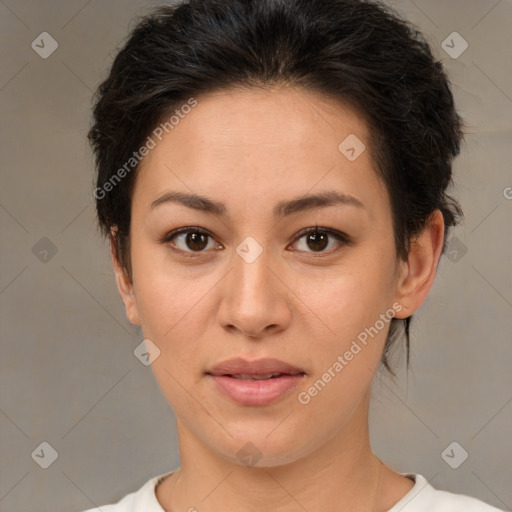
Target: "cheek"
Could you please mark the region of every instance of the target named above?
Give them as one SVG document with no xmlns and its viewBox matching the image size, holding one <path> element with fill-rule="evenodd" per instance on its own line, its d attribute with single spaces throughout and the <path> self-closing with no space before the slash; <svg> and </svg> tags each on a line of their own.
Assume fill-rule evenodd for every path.
<svg viewBox="0 0 512 512">
<path fill-rule="evenodd" d="M 213 322 L 212 313 L 211 292 L 219 278 L 216 274 L 204 272 L 203 276 L 193 275 L 194 271 L 186 270 L 170 265 L 168 261 L 162 261 L 162 251 L 149 248 L 145 250 L 140 246 L 132 252 L 132 261 L 136 301 L 144 335 L 159 347 L 160 355 L 151 366 L 155 376 L 170 401 L 180 400 L 183 391 L 178 383 L 192 383 L 200 378 L 204 369 L 200 364 L 204 359 L 204 351 L 205 333 L 209 330 L 207 326 Z"/>
<path fill-rule="evenodd" d="M 213 321 L 211 313 L 211 300 L 209 292 L 215 285 L 215 280 L 208 276 L 201 279 L 193 279 L 185 272 L 170 271 L 151 262 L 150 258 L 142 258 L 137 261 L 134 257 L 134 283 L 138 310 L 145 338 L 152 340 L 159 347 L 160 355 L 151 365 L 155 378 L 167 399 L 172 405 L 178 415 L 187 415 L 187 408 L 190 408 L 190 397 L 184 390 L 189 389 L 200 380 L 203 374 L 203 369 L 205 334 L 208 329 L 207 325 Z"/>
<path fill-rule="evenodd" d="M 314 318 L 309 312 L 309 336 L 317 342 L 307 344 L 307 350 L 314 365 L 316 379 L 320 379 L 319 389 L 325 384 L 326 391 L 321 392 L 322 397 L 317 402 L 339 407 L 343 401 L 348 408 L 370 385 L 372 377 L 380 362 L 387 335 L 394 312 L 390 309 L 393 295 L 392 278 L 393 258 L 382 251 L 382 257 L 378 259 L 361 251 L 356 258 L 347 258 L 343 267 L 335 270 L 320 281 L 313 276 L 301 280 L 299 295 L 310 309 L 316 313 Z"/>
<path fill-rule="evenodd" d="M 161 341 L 173 336 L 185 326 L 193 329 L 195 324 L 193 317 L 201 302 L 215 282 L 212 275 L 205 272 L 201 278 L 192 267 L 186 268 L 173 265 L 165 250 L 148 242 L 133 243 L 132 256 L 132 262 L 134 281 L 134 287 L 138 311 L 145 334 Z"/>
<path fill-rule="evenodd" d="M 331 269 L 305 273 L 296 281 L 297 285 L 294 291 L 310 309 L 316 313 L 325 326 L 325 333 L 328 337 L 327 341 L 334 338 L 346 341 L 356 336 L 365 328 L 371 325 L 391 306 L 390 301 L 393 295 L 392 278 L 392 261 L 383 253 L 378 259 L 363 251 L 355 252 L 340 265 Z"/>
</svg>

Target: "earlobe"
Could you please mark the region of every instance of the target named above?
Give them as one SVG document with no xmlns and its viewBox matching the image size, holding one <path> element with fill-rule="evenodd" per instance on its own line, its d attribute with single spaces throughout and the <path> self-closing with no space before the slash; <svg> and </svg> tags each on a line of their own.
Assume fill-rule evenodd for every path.
<svg viewBox="0 0 512 512">
<path fill-rule="evenodd" d="M 141 325 L 138 313 L 136 300 L 133 283 L 125 268 L 120 261 L 115 239 L 115 232 L 110 237 L 110 244 L 111 258 L 116 280 L 117 287 L 120 295 L 125 307 L 126 316 L 131 323 L 135 325 Z"/>
<path fill-rule="evenodd" d="M 411 247 L 407 261 L 400 262 L 400 269 L 397 280 L 397 286 L 395 300 L 401 304 L 403 308 L 396 318 L 405 318 L 410 316 L 418 310 L 426 299 L 434 282 L 444 240 L 444 219 L 440 210 L 435 210 L 432 214 L 422 232 L 411 241 Z"/>
</svg>

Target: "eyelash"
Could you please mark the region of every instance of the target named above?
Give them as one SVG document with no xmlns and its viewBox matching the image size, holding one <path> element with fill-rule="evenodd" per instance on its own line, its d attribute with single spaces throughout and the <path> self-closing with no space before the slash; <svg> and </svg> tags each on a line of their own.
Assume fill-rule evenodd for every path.
<svg viewBox="0 0 512 512">
<path fill-rule="evenodd" d="M 331 228 L 326 228 L 315 225 L 315 227 L 306 228 L 298 232 L 293 242 L 295 243 L 303 237 L 311 233 L 329 235 L 342 245 L 349 246 L 352 244 L 352 239 L 347 235 Z M 179 228 L 166 234 L 159 242 L 163 244 L 168 244 L 176 237 L 181 234 L 193 233 L 202 234 L 214 239 L 213 235 L 207 231 L 201 228 L 192 226 Z M 172 249 L 188 255 L 188 257 L 196 257 L 208 252 L 204 250 L 198 251 L 186 251 L 172 246 Z M 298 251 L 314 255 L 316 257 L 320 257 L 324 255 L 329 255 L 338 250 L 340 247 L 326 251 L 321 251 L 317 252 L 313 251 Z"/>
</svg>

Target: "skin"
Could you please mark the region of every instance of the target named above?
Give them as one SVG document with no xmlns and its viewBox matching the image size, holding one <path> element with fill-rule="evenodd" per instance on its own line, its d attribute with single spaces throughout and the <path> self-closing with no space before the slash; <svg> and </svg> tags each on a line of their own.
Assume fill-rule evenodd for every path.
<svg viewBox="0 0 512 512">
<path fill-rule="evenodd" d="M 194 507 L 202 512 L 225 510 L 387 511 L 411 489 L 414 483 L 381 462 L 372 451 L 369 438 L 368 415 L 371 381 L 381 359 L 389 323 L 305 406 L 298 401 L 297 394 L 312 386 L 361 333 L 396 303 L 402 307 L 396 318 L 408 317 L 420 308 L 433 284 L 443 242 L 443 217 L 438 210 L 414 242 L 407 262 L 396 259 L 388 193 L 375 172 L 369 149 L 368 130 L 363 118 L 349 106 L 311 92 L 283 86 L 263 89 L 226 89 L 199 97 L 197 106 L 144 158 L 138 172 L 133 195 L 130 233 L 132 274 L 129 278 L 112 250 L 117 283 L 128 317 L 161 351 L 151 370 L 176 415 L 182 466 L 156 488 L 156 495 L 164 510 L 184 511 Z M 237 355 L 250 360 L 274 356 L 307 372 L 299 387 L 267 406 L 241 406 L 220 393 L 204 373 L 215 364 Z M 301 211 L 275 219 L 271 210 L 280 201 L 331 190 L 355 196 L 365 208 L 339 204 Z M 169 201 L 151 209 L 151 203 L 169 191 L 198 194 L 225 204 L 227 214 L 219 217 Z M 323 252 L 297 232 L 316 225 L 337 230 L 350 236 L 352 244 L 339 243 L 333 237 Z M 199 227 L 212 233 L 201 253 L 181 236 L 165 243 L 159 241 L 174 229 L 186 226 Z M 349 161 L 337 148 L 349 134 L 355 134 L 368 148 L 354 161 Z M 235 250 L 248 235 L 254 238 L 264 251 L 253 263 L 246 263 Z M 245 466 L 236 454 L 248 441 L 262 454 L 254 467 Z"/>
</svg>

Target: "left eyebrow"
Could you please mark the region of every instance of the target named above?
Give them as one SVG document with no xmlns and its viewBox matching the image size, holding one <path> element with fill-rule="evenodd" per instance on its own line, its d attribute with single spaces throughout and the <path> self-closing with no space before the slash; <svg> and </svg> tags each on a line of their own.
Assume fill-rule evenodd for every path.
<svg viewBox="0 0 512 512">
<path fill-rule="evenodd" d="M 352 206 L 364 209 L 365 207 L 361 201 L 353 196 L 347 194 L 334 191 L 325 191 L 316 194 L 306 195 L 285 201 L 280 201 L 273 209 L 273 213 L 274 217 L 283 217 L 304 211 L 324 207 L 339 205 L 345 205 Z M 151 203 L 150 208 L 151 210 L 164 203 L 173 202 L 207 213 L 219 216 L 226 215 L 227 209 L 224 204 L 206 197 L 191 193 L 169 192 L 163 195 Z"/>
<path fill-rule="evenodd" d="M 302 211 L 324 207 L 338 205 L 344 205 L 353 206 L 364 209 L 365 208 L 362 202 L 353 196 L 343 193 L 332 191 L 326 191 L 320 193 L 302 196 L 291 200 L 279 202 L 273 209 L 273 213 L 275 217 L 283 217 Z"/>
</svg>

